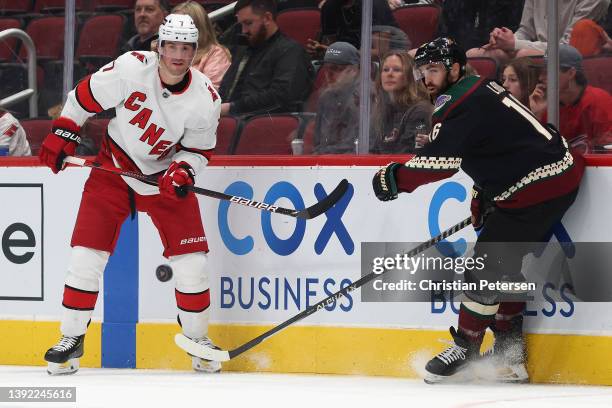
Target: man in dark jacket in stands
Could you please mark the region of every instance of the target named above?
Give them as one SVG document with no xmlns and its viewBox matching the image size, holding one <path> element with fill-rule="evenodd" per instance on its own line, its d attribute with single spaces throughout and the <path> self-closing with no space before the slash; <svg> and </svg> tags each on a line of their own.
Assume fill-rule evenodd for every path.
<svg viewBox="0 0 612 408">
<path fill-rule="evenodd" d="M 314 72 L 309 59 L 303 47 L 280 32 L 276 23 L 276 4 L 274 0 L 240 0 L 236 2 L 235 11 L 238 22 L 242 28 L 242 33 L 249 45 L 238 49 L 233 57 L 232 63 L 224 77 L 220 87 L 220 93 L 223 101 L 221 108 L 221 115 L 236 115 L 300 111 L 303 103 L 310 93 L 314 76 Z"/>
<path fill-rule="evenodd" d="M 168 0 L 137 0 L 134 5 L 134 21 L 135 29 L 137 34 L 130 38 L 121 48 L 121 54 L 130 51 L 151 51 L 151 45 L 152 41 L 157 40 L 159 27 L 170 10 Z"/>
</svg>

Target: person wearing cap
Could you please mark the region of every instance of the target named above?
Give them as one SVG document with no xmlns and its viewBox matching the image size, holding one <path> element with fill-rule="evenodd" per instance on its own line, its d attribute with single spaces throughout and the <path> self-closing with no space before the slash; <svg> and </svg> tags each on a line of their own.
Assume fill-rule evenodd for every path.
<svg viewBox="0 0 612 408">
<path fill-rule="evenodd" d="M 467 369 L 472 363 L 481 359 L 480 350 L 486 329 L 492 327 L 495 338 L 495 346 L 487 357 L 500 370 L 492 372 L 493 379 L 509 382 L 529 381 L 525 365 L 525 347 L 522 332 L 525 297 L 510 297 L 495 288 L 483 287 L 481 281 L 519 283 L 525 280 L 521 273 L 522 259 L 534 248 L 524 243 L 547 241 L 552 227 L 560 220 L 576 198 L 584 167 L 584 158 L 571 152 L 566 142 L 553 128 L 540 124 L 527 109 L 496 81 L 466 73 L 466 54 L 452 38 L 440 37 L 418 48 L 415 59 L 416 70 L 435 102 L 429 142 L 405 163 L 392 162 L 378 171 L 372 179 L 373 192 L 380 201 L 396 200 L 401 192 L 406 195 L 421 186 L 451 177 L 461 169 L 475 182 L 470 205 L 472 226 L 479 232 L 472 259 L 483 261 L 479 266 L 466 268 L 460 282 L 465 284 L 456 328 L 450 327 L 451 346 L 433 357 L 427 364 L 425 381 L 429 383 L 444 382 Z M 399 206 L 390 206 L 388 211 L 397 211 L 395 219 L 411 217 Z"/>
<path fill-rule="evenodd" d="M 165 16 L 168 15 L 170 8 L 167 0 L 136 0 L 134 7 L 134 22 L 136 34 L 128 40 L 121 49 L 121 54 L 130 51 L 152 51 L 152 42 L 158 39 L 158 28 L 162 23 Z"/>
<path fill-rule="evenodd" d="M 361 44 L 362 0 L 326 0 L 321 7 L 321 32 L 319 40 L 309 39 L 306 48 L 308 53 L 314 58 L 319 58 L 325 51 L 328 45 L 334 42 L 342 41 L 350 43 L 358 49 Z M 372 25 L 379 25 L 398 26 L 391 9 L 387 0 L 372 0 Z"/>
<path fill-rule="evenodd" d="M 523 11 L 519 28 L 514 32 L 506 27 L 497 27 L 492 30 L 489 36 L 489 42 L 479 48 L 473 48 L 467 51 L 467 57 L 491 57 L 502 63 L 506 63 L 509 59 L 527 56 L 540 56 L 544 54 L 547 46 L 548 36 L 547 32 L 548 20 L 547 2 L 540 0 L 525 0 Z M 577 21 L 586 18 L 600 21 L 607 13 L 610 0 L 567 0 L 558 2 L 560 43 L 565 44 L 569 43 L 572 30 Z"/>
<path fill-rule="evenodd" d="M 399 28 L 393 26 L 381 25 L 376 25 L 372 27 L 372 60 L 379 61 L 381 57 L 391 51 L 402 51 L 409 50 L 412 46 L 411 42 L 406 33 Z"/>
<path fill-rule="evenodd" d="M 314 70 L 307 54 L 302 46 L 282 33 L 276 22 L 276 2 L 272 0 L 238 0 L 234 8 L 237 19 L 242 29 L 242 34 L 248 42 L 248 47 L 239 47 L 233 56 L 231 65 L 222 80 L 219 90 L 223 101 L 221 108 L 221 115 L 253 115 L 257 114 L 301 111 L 303 103 L 310 93 L 314 76 Z"/>
<path fill-rule="evenodd" d="M 316 109 L 317 115 L 315 125 L 313 153 L 318 154 L 339 154 L 355 152 L 355 140 L 358 134 L 359 112 L 359 67 L 360 57 L 359 52 L 352 44 L 345 42 L 337 42 L 332 44 L 327 48 L 321 70 L 323 70 L 325 85 L 312 97 L 316 99 Z"/>
<path fill-rule="evenodd" d="M 601 147 L 612 144 L 612 96 L 605 90 L 589 85 L 582 66 L 582 57 L 576 49 L 569 45 L 559 44 L 559 100 L 560 104 L 559 115 L 559 131 L 568 141 L 571 145 L 580 146 L 580 150 L 584 152 L 590 152 Z M 539 78 L 539 82 L 530 96 L 530 108 L 542 123 L 547 123 L 547 74 L 546 69 L 542 69 Z"/>
</svg>

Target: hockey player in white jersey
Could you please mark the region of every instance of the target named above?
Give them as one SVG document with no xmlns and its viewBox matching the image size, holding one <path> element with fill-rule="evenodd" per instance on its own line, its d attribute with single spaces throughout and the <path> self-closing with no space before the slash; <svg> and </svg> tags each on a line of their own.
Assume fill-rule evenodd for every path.
<svg viewBox="0 0 612 408">
<path fill-rule="evenodd" d="M 71 242 L 73 249 L 64 288 L 60 341 L 45 354 L 49 374 L 68 374 L 79 369 L 78 359 L 83 355 L 84 336 L 98 295 L 100 280 L 109 257 L 114 249 L 122 223 L 135 210 L 148 212 L 158 230 L 164 247 L 164 256 L 169 258 L 176 280 L 175 292 L 179 321 L 184 335 L 197 342 L 212 344 L 207 336 L 210 299 L 207 265 L 208 249 L 196 196 L 182 187 L 193 184 L 195 176 L 207 163 L 216 144 L 216 133 L 220 112 L 220 99 L 211 82 L 200 72 L 190 68 L 197 47 L 198 31 L 189 15 L 171 15 L 166 17 L 159 30 L 158 52 L 128 52 L 81 81 L 69 95 L 60 117 L 54 121 L 52 131 L 46 138 L 41 148 L 39 159 L 56 173 L 64 167 L 63 158 L 74 153 L 80 139 L 78 131 L 87 118 L 106 109 L 116 108 L 116 117 L 111 120 L 97 162 L 158 177 L 159 187 L 100 171 L 93 171 L 86 182 Z M 220 371 L 220 364 L 192 357 L 193 368 L 198 371 L 215 372 Z"/>
<path fill-rule="evenodd" d="M 0 108 L 0 146 L 3 145 L 8 144 L 9 148 L 8 152 L 8 156 L 31 156 L 31 151 L 30 146 L 27 139 L 25 131 L 17 119 L 10 113 Z"/>
</svg>

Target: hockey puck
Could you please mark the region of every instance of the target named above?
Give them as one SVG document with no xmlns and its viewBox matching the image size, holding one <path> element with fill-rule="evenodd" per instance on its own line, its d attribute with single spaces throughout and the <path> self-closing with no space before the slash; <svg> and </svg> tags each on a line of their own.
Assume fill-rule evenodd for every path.
<svg viewBox="0 0 612 408">
<path fill-rule="evenodd" d="M 159 281 L 164 282 L 165 282 L 169 281 L 172 277 L 173 273 L 172 269 L 169 265 L 163 264 L 164 265 L 159 265 L 156 269 L 156 275 Z"/>
</svg>

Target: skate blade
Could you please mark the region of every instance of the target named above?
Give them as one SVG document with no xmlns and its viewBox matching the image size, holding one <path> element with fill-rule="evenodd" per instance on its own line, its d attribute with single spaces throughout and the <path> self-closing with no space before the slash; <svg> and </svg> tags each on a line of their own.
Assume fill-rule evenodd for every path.
<svg viewBox="0 0 612 408">
<path fill-rule="evenodd" d="M 221 364 L 217 362 L 213 361 L 203 361 L 199 357 L 192 356 L 192 366 L 193 370 L 197 372 L 201 372 L 210 374 L 221 373 Z"/>
<path fill-rule="evenodd" d="M 497 381 L 505 383 L 529 383 L 529 376 L 523 363 L 518 365 L 514 365 L 501 367 L 497 370 L 496 375 Z"/>
<path fill-rule="evenodd" d="M 80 367 L 79 366 L 79 358 L 75 359 L 71 359 L 64 363 L 58 363 L 48 362 L 47 371 L 48 374 L 53 376 L 58 375 L 68 375 L 76 373 Z"/>
<path fill-rule="evenodd" d="M 468 367 L 463 367 L 453 374 L 448 376 L 437 375 L 429 372 L 428 371 L 423 379 L 425 383 L 430 385 L 439 384 L 458 384 L 470 382 L 475 378 L 472 376 Z"/>
<path fill-rule="evenodd" d="M 471 367 L 478 382 L 497 383 L 529 383 L 529 375 L 524 364 L 508 364 L 499 359 L 489 359 L 475 362 Z"/>
</svg>

